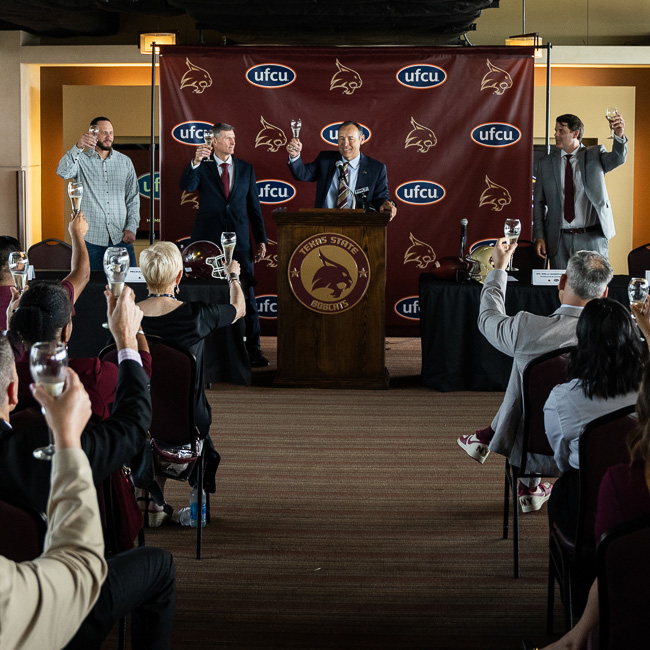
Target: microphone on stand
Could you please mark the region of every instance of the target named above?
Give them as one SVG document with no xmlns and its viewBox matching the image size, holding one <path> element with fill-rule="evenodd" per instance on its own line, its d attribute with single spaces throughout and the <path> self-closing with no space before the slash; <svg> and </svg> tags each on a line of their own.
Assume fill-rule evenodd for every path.
<svg viewBox="0 0 650 650">
<path fill-rule="evenodd" d="M 346 180 L 343 167 L 344 167 L 343 161 L 339 160 L 334 164 L 339 170 L 339 183 L 342 179 L 343 184 L 347 191 L 348 195 L 352 195 L 352 209 L 356 209 L 356 196 L 349 186 Z"/>
<path fill-rule="evenodd" d="M 465 258 L 465 251 L 467 239 L 467 231 L 468 219 L 464 218 L 460 220 L 461 228 L 460 251 L 460 258 L 463 259 Z"/>
</svg>

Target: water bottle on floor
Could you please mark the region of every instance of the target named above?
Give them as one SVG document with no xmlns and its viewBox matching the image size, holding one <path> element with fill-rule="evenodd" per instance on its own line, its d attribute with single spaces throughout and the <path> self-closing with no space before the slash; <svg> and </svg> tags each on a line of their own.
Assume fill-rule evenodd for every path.
<svg viewBox="0 0 650 650">
<path fill-rule="evenodd" d="M 198 490 L 195 486 L 190 493 L 190 527 L 197 527 L 198 517 Z M 206 526 L 206 495 L 204 489 L 201 490 L 202 496 L 201 523 L 201 527 Z"/>
<path fill-rule="evenodd" d="M 182 526 L 190 526 L 190 507 L 189 506 L 182 508 L 178 511 L 176 516 L 178 523 Z"/>
</svg>

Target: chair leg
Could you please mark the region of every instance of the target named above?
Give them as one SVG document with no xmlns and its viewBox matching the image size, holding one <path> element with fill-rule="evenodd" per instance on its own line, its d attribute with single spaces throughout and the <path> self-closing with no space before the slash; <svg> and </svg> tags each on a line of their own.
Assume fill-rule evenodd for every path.
<svg viewBox="0 0 650 650">
<path fill-rule="evenodd" d="M 200 561 L 202 550 L 202 519 L 203 497 L 203 484 L 204 456 L 203 450 L 198 460 L 197 481 L 197 500 L 198 511 L 197 514 L 197 529 L 196 552 L 196 559 Z"/>
<path fill-rule="evenodd" d="M 126 646 L 126 615 L 120 619 L 119 623 L 118 636 L 118 650 L 125 650 Z"/>
<path fill-rule="evenodd" d="M 510 484 L 510 466 L 509 461 L 510 460 L 506 459 L 505 464 L 505 476 L 504 499 L 503 529 L 503 539 L 508 539 L 509 517 L 509 506 Z"/>
<path fill-rule="evenodd" d="M 549 551 L 548 585 L 547 600 L 547 629 L 546 631 L 548 635 L 553 635 L 554 610 L 555 577 L 554 563 Z"/>
<path fill-rule="evenodd" d="M 519 567 L 519 505 L 517 496 L 518 494 L 518 474 L 515 468 L 512 468 L 512 491 L 513 513 L 513 556 L 514 578 L 520 578 Z"/>
</svg>

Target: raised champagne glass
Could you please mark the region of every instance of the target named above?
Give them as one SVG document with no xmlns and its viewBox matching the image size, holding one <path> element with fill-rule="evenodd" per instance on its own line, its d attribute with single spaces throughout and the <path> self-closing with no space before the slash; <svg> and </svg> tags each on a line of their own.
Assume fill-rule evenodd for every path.
<svg viewBox="0 0 650 650">
<path fill-rule="evenodd" d="M 203 135 L 204 141 L 206 146 L 212 148 L 213 143 L 214 139 L 214 134 L 212 130 L 206 130 Z M 211 155 L 203 159 L 205 161 L 210 162 L 212 159 Z"/>
<path fill-rule="evenodd" d="M 74 216 L 76 217 L 80 211 L 81 201 L 83 194 L 83 184 L 72 181 L 68 183 L 68 194 L 70 198 L 71 203 Z"/>
<path fill-rule="evenodd" d="M 110 247 L 105 250 L 103 261 L 103 265 L 106 276 L 111 292 L 116 298 L 121 295 L 130 264 L 129 255 L 127 249 L 123 247 Z"/>
<path fill-rule="evenodd" d="M 89 127 L 89 132 L 93 137 L 98 138 L 99 132 L 99 127 L 96 125 L 98 124 L 94 124 Z"/>
<path fill-rule="evenodd" d="M 291 120 L 291 124 L 292 134 L 294 138 L 299 139 L 300 132 L 302 125 L 301 119 L 299 118 L 292 118 Z"/>
<path fill-rule="evenodd" d="M 618 109 L 615 107 L 607 107 L 606 112 L 606 117 L 609 123 L 610 127 L 610 134 L 608 139 L 614 139 L 614 132 L 612 127 L 611 122 L 618 114 Z"/>
<path fill-rule="evenodd" d="M 16 290 L 22 295 L 25 289 L 27 281 L 29 263 L 27 253 L 22 251 L 17 251 L 9 254 L 8 261 L 8 265 Z"/>
<path fill-rule="evenodd" d="M 517 243 L 521 230 L 521 223 L 519 219 L 506 219 L 504 225 L 504 235 L 507 241 L 508 246 Z M 508 271 L 518 271 L 518 269 L 512 266 L 512 255 L 508 265 Z"/>
<path fill-rule="evenodd" d="M 61 342 L 54 341 L 50 342 L 38 342 L 32 345 L 29 358 L 30 370 L 34 383 L 44 388 L 52 397 L 56 398 L 62 393 L 66 377 L 66 369 L 68 365 L 68 356 L 65 344 Z M 55 447 L 51 430 L 48 425 L 49 445 L 33 450 L 33 456 L 38 460 L 51 461 L 55 451 Z"/>
<path fill-rule="evenodd" d="M 630 305 L 634 305 L 641 308 L 645 303 L 649 290 L 649 285 L 645 278 L 632 277 L 628 285 L 628 296 Z M 633 313 L 631 317 L 635 318 Z"/>
<path fill-rule="evenodd" d="M 228 266 L 231 264 L 233 257 L 237 239 L 236 237 L 236 233 L 232 232 L 223 232 L 221 236 L 221 245 L 224 255 L 225 265 Z"/>
</svg>

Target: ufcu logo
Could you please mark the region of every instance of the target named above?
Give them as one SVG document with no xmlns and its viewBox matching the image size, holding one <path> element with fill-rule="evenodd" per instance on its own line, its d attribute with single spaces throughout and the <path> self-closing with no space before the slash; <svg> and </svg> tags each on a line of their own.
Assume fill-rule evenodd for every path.
<svg viewBox="0 0 650 650">
<path fill-rule="evenodd" d="M 399 70 L 396 74 L 396 79 L 402 85 L 410 88 L 421 89 L 429 89 L 441 85 L 446 81 L 447 77 L 445 70 L 436 66 L 429 64 L 420 64 L 407 66 Z"/>
<path fill-rule="evenodd" d="M 277 308 L 278 306 L 277 295 L 274 294 L 258 295 L 255 298 L 258 314 L 260 318 L 271 319 L 277 319 Z"/>
<path fill-rule="evenodd" d="M 246 73 L 246 80 L 253 85 L 264 88 L 274 89 L 286 87 L 294 82 L 296 78 L 296 74 L 294 70 L 287 66 L 281 64 L 269 63 L 254 66 L 248 69 Z"/>
<path fill-rule="evenodd" d="M 280 204 L 290 200 L 296 195 L 296 190 L 294 186 L 286 182 L 275 179 L 264 179 L 256 182 L 260 203 L 265 204 Z"/>
<path fill-rule="evenodd" d="M 478 126 L 473 129 L 470 134 L 473 141 L 480 145 L 490 147 L 504 147 L 513 145 L 521 139 L 522 133 L 517 127 L 507 123 L 486 123 Z"/>
<path fill-rule="evenodd" d="M 446 193 L 445 188 L 434 182 L 423 180 L 414 180 L 402 184 L 396 188 L 395 193 L 398 199 L 405 203 L 416 205 L 429 205 L 437 202 L 443 199 Z"/>
<path fill-rule="evenodd" d="M 204 133 L 211 130 L 213 125 L 211 123 L 199 121 L 189 121 L 178 124 L 173 128 L 171 134 L 174 139 L 182 144 L 195 146 L 200 144 L 204 144 Z"/>
<path fill-rule="evenodd" d="M 337 122 L 326 125 L 322 130 L 320 134 L 322 140 L 331 145 L 338 146 L 338 134 L 340 126 L 344 122 Z M 364 125 L 360 123 L 364 136 L 364 143 L 368 142 L 371 139 L 372 135 L 371 131 Z"/>
<path fill-rule="evenodd" d="M 149 172 L 138 177 L 138 187 L 140 196 L 150 199 L 151 195 L 151 176 Z M 153 188 L 154 192 L 153 194 L 155 200 L 160 200 L 160 173 L 155 171 L 154 178 Z"/>
<path fill-rule="evenodd" d="M 420 320 L 419 296 L 409 296 L 398 301 L 394 306 L 394 311 L 401 317 L 411 320 Z"/>
</svg>

